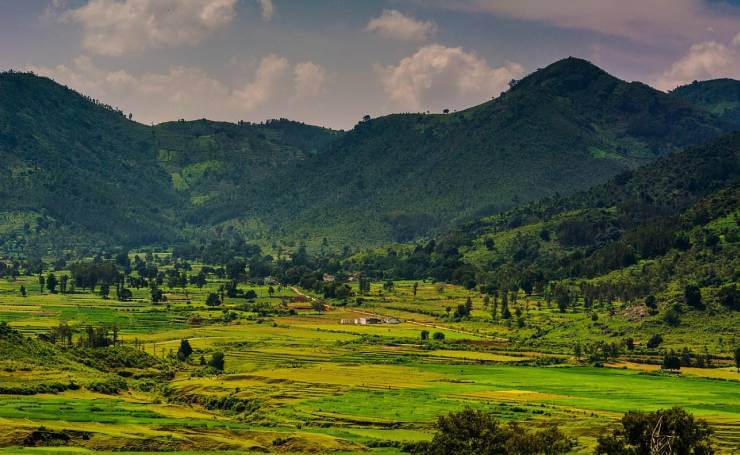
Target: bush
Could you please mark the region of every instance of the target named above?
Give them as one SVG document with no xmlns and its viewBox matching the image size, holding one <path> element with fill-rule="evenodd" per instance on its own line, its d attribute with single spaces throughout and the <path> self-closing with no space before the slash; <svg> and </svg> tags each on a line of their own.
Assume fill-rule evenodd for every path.
<svg viewBox="0 0 740 455">
<path fill-rule="evenodd" d="M 699 287 L 695 285 L 687 285 L 684 290 L 684 300 L 687 305 L 700 310 L 705 308 L 702 299 L 701 291 Z"/>
<path fill-rule="evenodd" d="M 651 349 L 655 349 L 656 348 L 663 342 L 663 337 L 659 334 L 653 334 L 647 343 L 647 347 Z"/>
<path fill-rule="evenodd" d="M 112 395 L 117 393 L 122 390 L 126 390 L 128 387 L 127 383 L 122 379 L 118 377 L 113 377 L 106 380 L 101 381 L 93 382 L 87 385 L 88 390 L 100 393 Z"/>
<path fill-rule="evenodd" d="M 661 364 L 661 369 L 672 370 L 679 370 L 681 367 L 681 360 L 675 353 L 665 354 Z"/>
<path fill-rule="evenodd" d="M 208 366 L 218 371 L 224 371 L 224 354 L 221 352 L 214 352 L 211 358 L 208 362 Z"/>
<path fill-rule="evenodd" d="M 629 412 L 623 416 L 621 423 L 622 427 L 610 434 L 599 436 L 596 454 L 617 455 L 649 455 L 653 454 L 670 455 L 701 455 L 713 453 L 710 438 L 712 431 L 704 420 L 695 420 L 693 416 L 680 408 L 675 407 L 671 409 L 652 412 Z"/>
<path fill-rule="evenodd" d="M 566 436 L 555 426 L 548 427 L 536 432 L 528 432 L 515 423 L 504 425 L 496 419 L 489 413 L 468 408 L 460 412 L 439 417 L 437 424 L 437 430 L 431 442 L 424 442 L 404 449 L 414 453 L 428 455 L 445 455 L 450 454 L 473 455 L 503 454 L 522 455 L 546 453 L 551 454 L 567 453 L 575 445 L 574 441 Z"/>
</svg>

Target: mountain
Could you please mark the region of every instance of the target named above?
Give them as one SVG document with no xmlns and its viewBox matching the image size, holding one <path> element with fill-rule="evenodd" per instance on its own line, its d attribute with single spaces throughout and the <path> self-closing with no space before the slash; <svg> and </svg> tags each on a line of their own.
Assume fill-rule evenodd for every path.
<svg viewBox="0 0 740 455">
<path fill-rule="evenodd" d="M 702 143 L 734 128 L 731 124 L 677 96 L 663 93 L 638 82 L 625 83 L 584 60 L 567 58 L 531 74 L 496 99 L 463 111 L 446 114 L 395 114 L 361 122 L 347 133 L 280 119 L 260 124 L 215 122 L 206 120 L 168 122 L 153 127 L 133 122 L 119 111 L 39 76 L 11 71 L 0 76 L 0 249 L 17 251 L 73 248 L 88 245 L 132 245 L 180 243 L 226 230 L 256 243 L 305 241 L 309 247 L 380 244 L 391 241 L 405 241 L 545 197 L 569 194 L 594 185 L 688 145 Z"/>
<path fill-rule="evenodd" d="M 160 164 L 170 174 L 175 191 L 186 196 L 191 206 L 195 208 L 207 206 L 213 198 L 224 198 L 245 197 L 246 193 L 234 194 L 240 188 L 248 192 L 270 179 L 280 168 L 311 157 L 335 138 L 339 132 L 283 119 L 269 121 L 263 124 L 214 122 L 203 119 L 189 122 L 183 121 L 163 123 L 153 128 L 154 144 Z M 228 218 L 228 214 L 222 214 L 216 216 Z"/>
<path fill-rule="evenodd" d="M 509 289 L 514 286 L 527 290 L 560 280 L 570 280 L 611 289 L 614 297 L 621 292 L 634 296 L 682 289 L 689 282 L 710 290 L 713 298 L 722 296 L 717 289 L 737 282 L 740 264 L 740 133 L 733 133 L 708 143 L 666 155 L 650 164 L 622 173 L 605 183 L 567 197 L 550 198 L 524 205 L 510 211 L 474 221 L 425 243 L 390 248 L 381 253 L 373 252 L 356 255 L 348 267 L 370 276 L 421 279 L 429 277 L 441 281 L 471 282 L 493 289 Z M 725 307 L 740 308 L 740 295 L 736 300 L 726 300 Z"/>
<path fill-rule="evenodd" d="M 621 172 L 646 163 L 668 152 L 703 142 L 733 128 L 700 108 L 639 83 L 621 81 L 586 61 L 569 57 L 533 73 L 496 99 L 464 111 L 450 114 L 395 114 L 363 122 L 328 145 L 326 149 L 311 160 L 303 161 L 266 188 L 268 193 L 246 200 L 233 200 L 224 205 L 261 217 L 296 239 L 326 239 L 339 244 L 401 241 L 483 215 L 502 211 L 522 203 L 557 194 L 566 194 L 598 184 Z M 269 201 L 264 206 L 250 202 Z"/>
<path fill-rule="evenodd" d="M 44 78 L 22 73 L 5 73 L 0 76 L 0 207 L 8 232 L 12 226 L 27 231 L 56 231 L 50 237 L 60 236 L 59 229 L 68 228 L 75 232 L 66 239 L 73 244 L 73 238 L 92 237 L 134 243 L 148 243 L 171 238 L 176 234 L 170 220 L 175 219 L 181 202 L 169 182 L 169 177 L 152 157 L 152 129 L 129 120 L 120 112 Z"/>
<path fill-rule="evenodd" d="M 740 127 L 740 81 L 729 79 L 715 79 L 717 80 L 697 81 L 677 88 L 669 93 L 675 98 L 682 99 L 717 115 L 723 120 L 731 123 L 737 127 Z"/>
<path fill-rule="evenodd" d="M 4 250 L 20 250 L 53 248 L 62 249 L 96 243 L 100 245 L 122 244 L 137 245 L 178 241 L 189 209 L 205 204 L 215 195 L 225 196 L 240 183 L 259 184 L 278 167 L 310 156 L 336 135 L 334 131 L 285 120 L 276 120 L 262 124 L 213 122 L 205 120 L 191 122 L 177 121 L 151 127 L 131 121 L 119 111 L 58 84 L 49 79 L 25 73 L 9 72 L 0 75 L 0 244 Z"/>
</svg>

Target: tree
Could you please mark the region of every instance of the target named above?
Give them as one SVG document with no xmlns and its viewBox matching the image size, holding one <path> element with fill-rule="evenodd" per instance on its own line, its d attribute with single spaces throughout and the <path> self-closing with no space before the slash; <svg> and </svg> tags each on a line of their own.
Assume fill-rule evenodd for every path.
<svg viewBox="0 0 740 455">
<path fill-rule="evenodd" d="M 574 441 L 565 436 L 555 425 L 536 432 L 528 432 L 515 423 L 504 425 L 491 414 L 483 411 L 467 408 L 464 410 L 439 417 L 436 425 L 437 431 L 431 441 L 420 443 L 412 449 L 413 453 L 428 455 L 479 455 L 500 454 L 507 455 L 554 454 L 567 453 L 574 445 Z"/>
<path fill-rule="evenodd" d="M 412 286 L 412 290 L 414 298 L 417 294 L 418 286 L 418 282 L 414 282 Z"/>
<path fill-rule="evenodd" d="M 734 359 L 737 372 L 740 373 L 740 347 L 736 347 L 734 351 Z"/>
<path fill-rule="evenodd" d="M 209 294 L 206 299 L 205 304 L 208 306 L 214 307 L 216 306 L 220 306 L 222 302 L 221 301 L 218 295 L 214 293 L 209 293 Z"/>
<path fill-rule="evenodd" d="M 216 370 L 220 371 L 224 371 L 224 354 L 221 352 L 214 352 L 211 358 L 208 362 L 208 366 Z"/>
<path fill-rule="evenodd" d="M 185 361 L 193 354 L 193 350 L 189 343 L 188 339 L 182 339 L 177 354 L 177 358 L 181 361 Z"/>
<path fill-rule="evenodd" d="M 432 336 L 434 340 L 436 340 L 440 341 L 445 339 L 445 334 L 442 332 L 435 332 Z"/>
<path fill-rule="evenodd" d="M 650 349 L 654 349 L 658 347 L 663 341 L 662 335 L 658 334 L 653 334 L 647 343 L 647 347 Z"/>
<path fill-rule="evenodd" d="M 100 296 L 104 299 L 108 299 L 110 291 L 110 286 L 106 283 L 105 283 L 101 285 L 100 290 Z"/>
<path fill-rule="evenodd" d="M 118 299 L 121 301 L 128 301 L 132 299 L 133 298 L 133 294 L 131 290 L 127 288 L 121 288 L 119 292 L 118 293 Z"/>
<path fill-rule="evenodd" d="M 57 291 L 56 289 L 58 284 L 58 280 L 55 274 L 51 273 L 47 276 L 46 281 L 46 286 L 48 290 L 52 293 L 56 293 Z"/>
<path fill-rule="evenodd" d="M 321 312 L 325 311 L 325 304 L 321 301 L 317 299 L 313 299 L 311 303 L 311 306 L 314 311 Z"/>
<path fill-rule="evenodd" d="M 155 287 L 151 289 L 151 297 L 152 303 L 157 303 L 166 301 L 166 297 L 161 289 Z"/>
<path fill-rule="evenodd" d="M 664 322 L 673 327 L 677 327 L 680 323 L 680 315 L 679 308 L 676 308 L 678 304 L 674 304 L 672 307 L 667 310 L 663 317 Z"/>
<path fill-rule="evenodd" d="M 675 353 L 671 351 L 671 353 L 664 355 L 661 366 L 661 369 L 672 370 L 680 370 L 681 366 L 681 360 Z"/>
<path fill-rule="evenodd" d="M 655 454 L 668 455 L 704 455 L 713 453 L 710 437 L 712 432 L 705 420 L 697 419 L 679 407 L 669 409 L 652 412 L 629 412 L 624 415 L 621 421 L 622 427 L 617 429 L 611 434 L 602 435 L 598 439 L 598 443 L 595 453 L 610 455 L 651 455 Z"/>
<path fill-rule="evenodd" d="M 581 358 L 583 353 L 582 347 L 580 343 L 576 342 L 573 347 L 574 356 L 575 356 L 577 361 L 580 361 Z"/>
<path fill-rule="evenodd" d="M 420 337 L 422 341 L 424 341 L 428 340 L 429 336 L 429 331 L 425 330 L 422 330 L 420 333 Z M 740 352 L 740 348 L 738 348 L 738 352 Z"/>
<path fill-rule="evenodd" d="M 738 296 L 738 292 L 735 284 L 729 284 L 721 287 L 718 293 L 718 299 L 720 304 L 731 310 L 740 310 L 740 296 Z"/>
<path fill-rule="evenodd" d="M 484 241 L 484 242 L 486 249 L 490 251 L 494 249 L 495 245 L 494 239 L 490 237 L 486 237 Z"/>
<path fill-rule="evenodd" d="M 42 295 L 45 285 L 45 279 L 43 275 L 39 275 L 38 280 L 40 291 Z"/>
<path fill-rule="evenodd" d="M 699 287 L 695 285 L 690 284 L 684 287 L 684 300 L 687 305 L 700 310 L 705 308 L 702 299 L 701 291 Z"/>
<path fill-rule="evenodd" d="M 648 309 L 649 314 L 653 315 L 657 314 L 657 301 L 654 295 L 648 295 L 645 299 L 645 304 Z"/>
<path fill-rule="evenodd" d="M 19 291 L 22 297 L 26 297 L 27 295 L 27 291 L 24 285 L 21 285 Z"/>
</svg>

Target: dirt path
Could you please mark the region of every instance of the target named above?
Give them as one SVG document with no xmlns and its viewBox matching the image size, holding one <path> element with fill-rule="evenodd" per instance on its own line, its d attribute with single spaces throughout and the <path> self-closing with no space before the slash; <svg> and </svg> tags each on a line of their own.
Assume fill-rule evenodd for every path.
<svg viewBox="0 0 740 455">
<path fill-rule="evenodd" d="M 411 324 L 418 326 L 448 331 L 461 334 L 489 339 L 504 342 L 508 342 L 508 339 L 459 329 L 457 329 L 446 326 L 429 323 L 420 322 L 410 319 L 402 319 L 402 321 Z M 352 308 L 350 311 L 363 315 L 381 318 L 394 318 L 399 319 L 394 316 L 386 315 L 383 314 L 360 310 Z M 304 293 L 295 287 L 291 287 L 290 289 L 297 294 L 316 302 L 318 299 Z M 332 309 L 330 305 L 325 304 L 325 307 Z"/>
</svg>

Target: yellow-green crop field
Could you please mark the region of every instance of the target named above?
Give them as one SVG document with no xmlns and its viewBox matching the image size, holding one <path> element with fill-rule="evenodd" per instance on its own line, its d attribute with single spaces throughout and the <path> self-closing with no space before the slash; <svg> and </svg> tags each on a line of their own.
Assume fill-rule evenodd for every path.
<svg viewBox="0 0 740 455">
<path fill-rule="evenodd" d="M 710 349 L 716 356 L 715 368 L 691 368 L 668 374 L 627 355 L 601 367 L 582 364 L 572 356 L 573 340 L 615 340 L 630 336 L 640 345 L 659 328 L 631 319 L 619 309 L 616 315 L 600 314 L 598 323 L 584 314 L 557 312 L 535 297 L 523 297 L 520 303 L 527 325 L 493 322 L 480 294 L 456 286 L 419 282 L 415 295 L 410 282 L 396 282 L 392 291 L 375 282 L 360 306 L 328 300 L 325 312 L 312 309 L 309 291 L 277 286 L 239 284 L 257 293 L 255 301 L 283 311 L 266 316 L 250 310 L 243 298 L 226 298 L 220 307 L 208 307 L 203 302 L 224 281 L 212 278 L 202 289 L 192 286 L 167 290 L 167 303 L 151 304 L 148 289 L 134 289 L 133 300 L 122 302 L 81 291 L 70 294 L 41 293 L 36 277 L 0 281 L 0 319 L 30 338 L 45 333 L 62 322 L 74 327 L 109 325 L 118 327 L 121 342 L 158 358 L 170 374 L 161 374 L 161 366 L 116 368 L 106 372 L 73 357 L 58 357 L 72 348 L 47 349 L 40 343 L 29 345 L 40 352 L 28 352 L 0 343 L 0 447 L 3 453 L 43 454 L 58 453 L 169 451 L 175 453 L 316 453 L 320 452 L 398 454 L 404 442 L 430 439 L 437 416 L 468 407 L 488 410 L 504 421 L 517 420 L 528 426 L 555 421 L 567 434 L 579 438 L 575 452 L 590 453 L 600 432 L 613 427 L 624 412 L 680 406 L 711 423 L 718 451 L 729 453 L 740 447 L 740 375 L 730 366 L 730 342 L 740 324 L 736 315 L 694 328 L 691 324 L 665 335 L 665 346 Z M 448 307 L 455 308 L 469 297 L 474 301 L 472 319 L 456 322 L 445 317 Z M 226 354 L 223 374 L 207 373 L 198 361 L 216 352 Z M 128 387 L 112 394 L 90 384 L 116 376 L 128 382 Z M 399 318 L 399 323 L 360 325 L 341 321 L 374 316 Z M 195 351 L 187 362 L 172 358 L 184 338 Z M 444 339 L 420 342 L 421 331 L 444 333 Z M 238 407 L 208 405 L 227 400 Z M 25 298 L 18 293 L 21 283 L 29 292 Z M 44 389 L 57 383 L 60 390 Z"/>
</svg>

